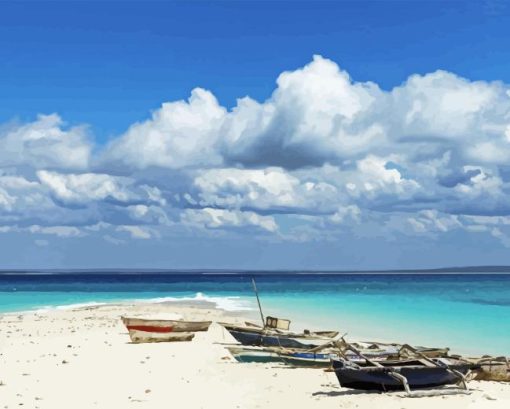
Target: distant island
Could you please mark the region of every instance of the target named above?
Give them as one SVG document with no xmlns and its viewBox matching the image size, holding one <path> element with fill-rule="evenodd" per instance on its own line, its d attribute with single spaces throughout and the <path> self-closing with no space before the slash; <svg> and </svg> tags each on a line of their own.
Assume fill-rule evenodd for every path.
<svg viewBox="0 0 510 409">
<path fill-rule="evenodd" d="M 0 275 L 17 274 L 99 274 L 107 273 L 112 274 L 207 274 L 263 275 L 266 274 L 417 274 L 466 273 L 510 273 L 510 266 L 454 266 L 450 267 L 413 269 L 378 269 L 356 270 L 351 269 L 341 270 L 311 270 L 283 269 L 265 270 L 259 269 L 255 270 L 243 269 L 182 269 L 128 268 L 116 268 L 74 269 L 0 269 Z"/>
</svg>

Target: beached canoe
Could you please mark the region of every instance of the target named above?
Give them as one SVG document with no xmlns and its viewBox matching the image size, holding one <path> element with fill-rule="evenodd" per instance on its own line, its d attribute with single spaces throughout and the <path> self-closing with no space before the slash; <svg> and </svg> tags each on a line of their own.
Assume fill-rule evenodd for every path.
<svg viewBox="0 0 510 409">
<path fill-rule="evenodd" d="M 400 361 L 377 361 L 378 367 L 367 363 L 366 366 L 343 359 L 332 360 L 332 366 L 340 384 L 343 387 L 354 389 L 387 391 L 400 390 L 405 390 L 407 385 L 407 389 L 432 388 L 451 384 L 455 384 L 463 381 L 462 375 L 466 375 L 472 366 L 465 363 L 453 364 L 439 363 L 435 365 L 421 359 Z"/>
<path fill-rule="evenodd" d="M 402 349 L 403 344 L 359 341 L 351 342 L 351 345 L 356 347 L 359 352 L 368 357 L 377 357 L 381 358 L 385 356 L 388 358 L 399 359 L 404 359 L 417 356 L 406 349 Z M 449 348 L 436 348 L 417 346 L 412 348 L 423 356 L 430 358 L 435 358 L 448 357 L 449 352 Z M 348 356 L 352 355 L 357 356 L 355 352 L 346 349 L 345 354 Z"/>
<path fill-rule="evenodd" d="M 326 368 L 330 366 L 331 359 L 337 359 L 340 357 L 335 353 L 310 352 L 306 351 L 286 351 L 276 348 L 245 347 L 239 346 L 228 346 L 227 349 L 238 362 L 247 363 L 281 363 L 297 367 L 309 367 Z"/>
<path fill-rule="evenodd" d="M 253 346 L 279 347 L 301 349 L 311 349 L 326 344 L 339 334 L 335 331 L 307 332 L 297 333 L 269 328 L 255 327 L 247 327 L 224 323 L 220 323 L 237 341 L 244 345 Z"/>
<path fill-rule="evenodd" d="M 132 330 L 159 333 L 182 332 L 190 332 L 207 331 L 212 321 L 194 321 L 172 320 L 164 320 L 150 319 L 136 318 L 122 317 L 122 321 L 128 330 Z"/>
<path fill-rule="evenodd" d="M 330 361 L 333 359 L 339 359 L 340 357 L 338 348 L 336 348 L 330 343 L 326 343 L 323 348 L 318 347 L 313 350 L 295 349 L 272 347 L 261 347 L 231 346 L 226 347 L 235 359 L 239 362 L 248 363 L 252 362 L 273 363 L 283 363 L 294 366 L 330 367 Z M 376 349 L 372 344 L 370 348 L 360 350 L 365 356 L 378 360 L 387 359 L 398 355 L 398 349 L 393 345 L 384 345 Z M 353 362 L 364 361 L 359 355 L 351 351 L 345 351 L 343 354 Z"/>
<path fill-rule="evenodd" d="M 196 333 L 190 332 L 171 332 L 167 333 L 157 332 L 150 332 L 135 330 L 129 330 L 129 335 L 133 343 L 145 343 L 168 342 L 174 342 L 191 341 L 194 337 Z"/>
</svg>

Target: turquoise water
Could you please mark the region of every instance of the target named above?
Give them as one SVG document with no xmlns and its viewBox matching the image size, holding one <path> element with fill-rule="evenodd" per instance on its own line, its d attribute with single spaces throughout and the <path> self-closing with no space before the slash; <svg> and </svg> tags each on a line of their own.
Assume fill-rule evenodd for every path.
<svg viewBox="0 0 510 409">
<path fill-rule="evenodd" d="M 255 275 L 265 314 L 291 318 L 293 328 L 337 329 L 352 339 L 399 341 L 430 346 L 448 346 L 460 353 L 485 353 L 510 355 L 510 275 L 499 274 L 451 274 L 447 275 L 413 274 L 298 274 L 266 273 Z M 91 273 L 86 274 L 8 275 L 0 274 L 0 311 L 9 312 L 95 302 L 111 302 L 138 299 L 198 299 L 214 302 L 225 309 L 251 309 L 250 315 L 255 316 L 256 304 L 250 281 L 253 274 L 202 274 L 198 273 L 172 274 Z"/>
</svg>

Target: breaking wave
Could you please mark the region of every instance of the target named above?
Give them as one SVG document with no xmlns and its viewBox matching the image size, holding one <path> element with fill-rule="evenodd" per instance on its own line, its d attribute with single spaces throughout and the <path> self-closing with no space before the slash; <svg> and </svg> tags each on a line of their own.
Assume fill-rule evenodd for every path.
<svg viewBox="0 0 510 409">
<path fill-rule="evenodd" d="M 227 311 L 248 311 L 254 309 L 252 302 L 244 298 L 236 296 L 228 296 L 224 297 L 216 296 L 208 296 L 201 292 L 197 292 L 193 297 L 162 297 L 146 299 L 136 299 L 135 302 L 148 303 L 182 302 L 191 302 L 204 303 L 202 302 L 213 303 L 218 308 Z"/>
</svg>

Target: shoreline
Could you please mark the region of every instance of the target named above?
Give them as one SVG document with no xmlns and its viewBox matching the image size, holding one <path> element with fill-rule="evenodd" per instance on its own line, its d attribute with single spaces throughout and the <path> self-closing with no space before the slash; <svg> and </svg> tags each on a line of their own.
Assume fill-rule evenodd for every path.
<svg viewBox="0 0 510 409">
<path fill-rule="evenodd" d="M 238 296 L 209 296 L 197 291 L 194 296 L 187 296 L 179 297 L 175 296 L 161 297 L 123 299 L 107 301 L 94 301 L 42 306 L 33 309 L 0 312 L 0 323 L 3 316 L 12 316 L 32 314 L 43 314 L 55 311 L 69 311 L 102 307 L 111 307 L 128 308 L 146 305 L 166 305 L 178 308 L 187 307 L 208 309 L 222 311 L 233 316 L 243 316 L 248 320 L 260 324 L 260 317 L 256 304 L 251 308 L 246 306 L 250 297 Z M 407 338 L 405 332 L 392 334 L 383 332 L 382 328 L 377 328 L 380 334 L 376 336 L 370 333 L 374 330 L 363 326 L 354 326 L 334 328 L 335 325 L 328 324 L 329 320 L 321 318 L 313 322 L 309 315 L 301 316 L 301 320 L 294 320 L 291 313 L 281 308 L 275 308 L 270 315 L 291 320 L 291 331 L 299 332 L 305 329 L 313 330 L 338 330 L 342 334 L 346 334 L 348 340 L 355 341 L 390 343 L 409 343 L 429 347 L 449 347 L 451 353 L 470 357 L 487 355 L 498 356 L 504 355 L 510 357 L 510 350 L 505 354 L 491 354 L 486 350 L 467 347 L 455 348 L 448 345 L 433 345 L 426 342 L 420 345 L 421 341 L 411 342 L 414 340 Z M 224 308 L 227 304 L 230 308 Z"/>
<path fill-rule="evenodd" d="M 252 315 L 245 312 L 225 311 L 205 303 L 180 303 L 176 301 L 159 303 L 115 303 L 19 314 L 0 314 L 0 400 L 3 408 L 26 407 L 36 409 L 52 409 L 70 407 L 82 409 L 123 407 L 158 409 L 177 402 L 190 408 L 212 408 L 216 409 L 303 407 L 329 409 L 341 407 L 386 408 L 402 407 L 419 409 L 433 405 L 439 409 L 473 407 L 506 408 L 510 400 L 510 383 L 471 381 L 472 394 L 413 399 L 403 397 L 402 393 L 373 394 L 341 388 L 334 374 L 314 369 L 292 368 L 279 364 L 244 364 L 236 362 L 224 347 L 224 343 L 235 343 L 234 339 L 216 322 L 221 321 L 241 323 Z M 167 314 L 178 315 L 187 320 L 213 320 L 208 332 L 199 332 L 192 342 L 147 344 L 131 344 L 127 332 L 120 319 L 120 315 L 139 316 L 163 316 Z"/>
<path fill-rule="evenodd" d="M 20 314 L 58 310 L 73 309 L 78 309 L 82 307 L 110 305 L 123 305 L 142 304 L 146 303 L 150 304 L 171 303 L 175 302 L 180 304 L 191 303 L 207 303 L 213 306 L 226 311 L 251 311 L 252 309 L 240 305 L 229 308 L 221 308 L 231 302 L 235 304 L 235 300 L 243 300 L 244 296 L 210 296 L 206 295 L 202 292 L 195 292 L 193 296 L 185 295 L 181 297 L 177 296 L 164 296 L 144 298 L 129 298 L 107 299 L 99 301 L 92 300 L 90 301 L 66 303 L 62 304 L 56 304 L 38 305 L 28 309 L 21 308 L 21 309 L 0 311 L 0 315 L 11 314 Z"/>
</svg>

